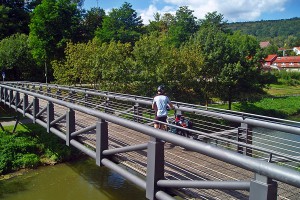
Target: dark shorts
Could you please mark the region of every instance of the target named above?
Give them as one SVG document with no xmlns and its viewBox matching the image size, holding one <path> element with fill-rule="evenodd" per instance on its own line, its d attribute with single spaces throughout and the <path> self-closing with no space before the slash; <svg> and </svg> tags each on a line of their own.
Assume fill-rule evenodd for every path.
<svg viewBox="0 0 300 200">
<path fill-rule="evenodd" d="M 163 122 L 166 122 L 167 120 L 167 116 L 163 116 L 159 117 L 157 116 L 156 115 L 155 120 Z M 155 122 L 155 124 L 159 124 L 159 122 Z"/>
</svg>

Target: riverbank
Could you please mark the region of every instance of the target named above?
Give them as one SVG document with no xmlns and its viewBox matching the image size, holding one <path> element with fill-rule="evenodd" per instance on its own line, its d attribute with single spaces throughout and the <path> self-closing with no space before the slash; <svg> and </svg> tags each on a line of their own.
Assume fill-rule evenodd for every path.
<svg viewBox="0 0 300 200">
<path fill-rule="evenodd" d="M 55 165 L 55 164 L 71 160 L 76 159 L 82 155 L 79 151 L 74 148 L 66 146 L 64 142 L 52 134 L 47 133 L 44 128 L 36 124 L 29 123 L 30 121 L 23 119 L 28 123 L 22 123 L 22 120 L 17 126 L 15 133 L 11 133 L 15 125 L 15 121 L 5 122 L 1 122 L 1 123 L 9 126 L 4 126 L 4 131 L 0 129 L 0 175 L 4 175 L 16 172 L 23 169 L 33 169 L 39 166 L 48 165 Z"/>
</svg>

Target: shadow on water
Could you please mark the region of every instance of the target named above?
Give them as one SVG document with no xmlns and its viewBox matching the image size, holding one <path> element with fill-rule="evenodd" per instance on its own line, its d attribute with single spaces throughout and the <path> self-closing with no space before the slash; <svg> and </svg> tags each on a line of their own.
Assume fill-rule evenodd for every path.
<svg viewBox="0 0 300 200">
<path fill-rule="evenodd" d="M 36 170 L 33 170 L 20 176 L 5 180 L 0 180 L 0 199 L 7 200 L 30 200 L 34 199 L 45 200 L 59 199 L 70 200 L 90 200 L 98 199 L 105 200 L 131 200 L 133 199 L 146 200 L 145 195 L 145 191 L 132 184 L 116 173 L 104 167 L 97 167 L 94 159 L 81 159 L 83 160 L 70 162 L 53 166 L 42 167 Z"/>
<path fill-rule="evenodd" d="M 144 190 L 140 188 L 126 180 L 119 174 L 105 167 L 100 167 L 95 164 L 95 160 L 91 159 L 85 159 L 80 162 L 75 164 L 71 162 L 67 163 L 68 166 L 83 178 L 91 185 L 99 190 L 109 198 L 107 199 L 113 199 L 120 200 L 118 199 L 126 200 L 139 199 L 141 200 L 146 199 Z"/>
</svg>

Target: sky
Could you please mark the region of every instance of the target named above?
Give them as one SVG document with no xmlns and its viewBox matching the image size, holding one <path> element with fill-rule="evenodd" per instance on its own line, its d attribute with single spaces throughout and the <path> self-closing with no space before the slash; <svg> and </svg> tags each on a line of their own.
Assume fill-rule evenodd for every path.
<svg viewBox="0 0 300 200">
<path fill-rule="evenodd" d="M 143 20 L 143 24 L 149 24 L 149 20 L 153 20 L 153 14 L 158 12 L 162 14 L 167 13 L 175 14 L 180 6 L 188 6 L 189 9 L 194 11 L 193 15 L 199 19 L 204 19 L 206 13 L 217 11 L 218 13 L 223 15 L 224 19 L 230 22 L 236 22 L 255 21 L 266 20 L 289 19 L 295 17 L 300 17 L 300 0 L 85 0 L 84 4 L 84 8 L 88 10 L 93 7 L 99 7 L 104 9 L 108 13 L 113 8 L 120 8 L 125 1 L 131 4 L 133 8 Z"/>
</svg>

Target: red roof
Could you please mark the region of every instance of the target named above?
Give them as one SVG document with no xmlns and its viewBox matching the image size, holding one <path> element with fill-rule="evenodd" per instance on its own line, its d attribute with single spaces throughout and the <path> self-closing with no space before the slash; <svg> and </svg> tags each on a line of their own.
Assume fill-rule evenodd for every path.
<svg viewBox="0 0 300 200">
<path fill-rule="evenodd" d="M 285 57 L 277 57 L 275 61 L 273 62 L 278 63 L 300 63 L 300 56 L 287 56 Z"/>
<path fill-rule="evenodd" d="M 277 54 L 270 54 L 272 55 L 268 55 L 265 59 L 266 62 L 271 62 L 275 60 L 277 56 Z"/>
</svg>

